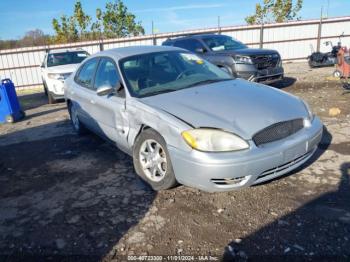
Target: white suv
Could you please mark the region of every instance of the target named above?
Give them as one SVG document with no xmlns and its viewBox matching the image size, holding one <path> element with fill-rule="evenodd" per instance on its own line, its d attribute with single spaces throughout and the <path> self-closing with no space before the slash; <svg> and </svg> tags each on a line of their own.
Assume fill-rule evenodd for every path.
<svg viewBox="0 0 350 262">
<path fill-rule="evenodd" d="M 51 104 L 55 103 L 59 99 L 64 98 L 64 82 L 69 76 L 85 58 L 89 56 L 87 52 L 81 49 L 67 50 L 51 50 L 46 54 L 43 62 L 41 66 L 41 72 L 44 88 L 45 93 L 48 97 L 48 103 Z"/>
</svg>

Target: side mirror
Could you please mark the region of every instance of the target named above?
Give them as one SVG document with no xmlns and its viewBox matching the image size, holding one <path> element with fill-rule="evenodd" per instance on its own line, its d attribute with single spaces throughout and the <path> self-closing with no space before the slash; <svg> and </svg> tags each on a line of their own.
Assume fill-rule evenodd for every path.
<svg viewBox="0 0 350 262">
<path fill-rule="evenodd" d="M 117 81 L 115 88 L 115 89 L 117 92 L 118 93 L 124 89 L 124 88 L 120 81 Z"/>
<path fill-rule="evenodd" d="M 195 51 L 197 53 L 205 53 L 205 49 L 203 48 L 196 48 Z"/>
<path fill-rule="evenodd" d="M 98 88 L 96 92 L 98 96 L 104 96 L 112 94 L 114 91 L 113 87 L 109 86 L 102 86 Z"/>
<path fill-rule="evenodd" d="M 228 68 L 224 67 L 219 67 L 221 70 L 231 75 L 231 73 Z"/>
</svg>

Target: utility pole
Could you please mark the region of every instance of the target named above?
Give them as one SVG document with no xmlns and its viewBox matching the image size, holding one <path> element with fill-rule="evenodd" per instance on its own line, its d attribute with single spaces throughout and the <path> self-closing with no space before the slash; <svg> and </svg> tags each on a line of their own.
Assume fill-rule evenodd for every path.
<svg viewBox="0 0 350 262">
<path fill-rule="evenodd" d="M 263 48 L 264 36 L 264 17 L 263 15 L 261 22 L 260 31 L 260 35 L 259 48 Z"/>
<path fill-rule="evenodd" d="M 321 8 L 321 13 L 320 20 L 318 28 L 317 44 L 317 52 L 320 52 L 321 35 L 322 33 L 322 27 L 323 11 L 323 5 Z"/>
</svg>

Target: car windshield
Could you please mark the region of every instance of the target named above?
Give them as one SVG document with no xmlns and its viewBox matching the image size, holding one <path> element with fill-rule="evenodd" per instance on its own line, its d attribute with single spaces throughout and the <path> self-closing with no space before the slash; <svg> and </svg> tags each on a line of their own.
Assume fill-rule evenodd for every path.
<svg viewBox="0 0 350 262">
<path fill-rule="evenodd" d="M 163 52 L 151 53 L 128 57 L 119 62 L 121 70 L 127 85 L 132 96 L 139 97 L 143 97 L 180 90 L 185 88 L 189 88 L 194 86 L 233 79 L 233 77 L 216 66 L 191 53 L 174 51 L 170 51 L 168 52 Z"/>
<path fill-rule="evenodd" d="M 87 57 L 88 57 L 88 53 L 84 51 L 76 51 L 72 52 L 52 53 L 48 55 L 47 64 L 48 67 L 70 64 L 77 64 L 81 62 Z"/>
<path fill-rule="evenodd" d="M 204 37 L 203 40 L 210 49 L 215 52 L 215 51 L 234 50 L 242 49 L 247 48 L 247 46 L 243 44 L 243 43 L 232 38 L 228 36 L 221 35 L 219 36 Z"/>
</svg>

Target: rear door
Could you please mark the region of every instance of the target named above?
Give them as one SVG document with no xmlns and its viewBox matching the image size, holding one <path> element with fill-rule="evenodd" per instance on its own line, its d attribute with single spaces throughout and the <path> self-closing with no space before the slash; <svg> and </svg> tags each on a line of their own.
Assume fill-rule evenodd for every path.
<svg viewBox="0 0 350 262">
<path fill-rule="evenodd" d="M 106 57 L 102 57 L 97 69 L 94 84 L 94 89 L 96 90 L 102 87 L 112 87 L 114 90 L 113 94 L 100 96 L 95 93 L 93 99 L 95 103 L 92 106 L 91 113 L 94 119 L 98 122 L 99 130 L 102 135 L 115 142 L 116 142 L 117 146 L 123 148 L 127 148 L 127 135 L 129 131 L 129 125 L 126 117 L 125 96 L 125 92 L 119 92 L 115 89 L 120 82 L 120 78 L 116 64 L 113 59 Z"/>
<path fill-rule="evenodd" d="M 73 102 L 77 104 L 79 118 L 85 125 L 94 131 L 96 131 L 97 127 L 97 123 L 93 118 L 91 109 L 94 102 L 93 98 L 95 97 L 96 91 L 94 87 L 94 78 L 99 61 L 99 58 L 93 58 L 86 61 L 79 69 L 74 79 L 73 84 L 73 88 L 70 88 L 69 92 Z"/>
</svg>

